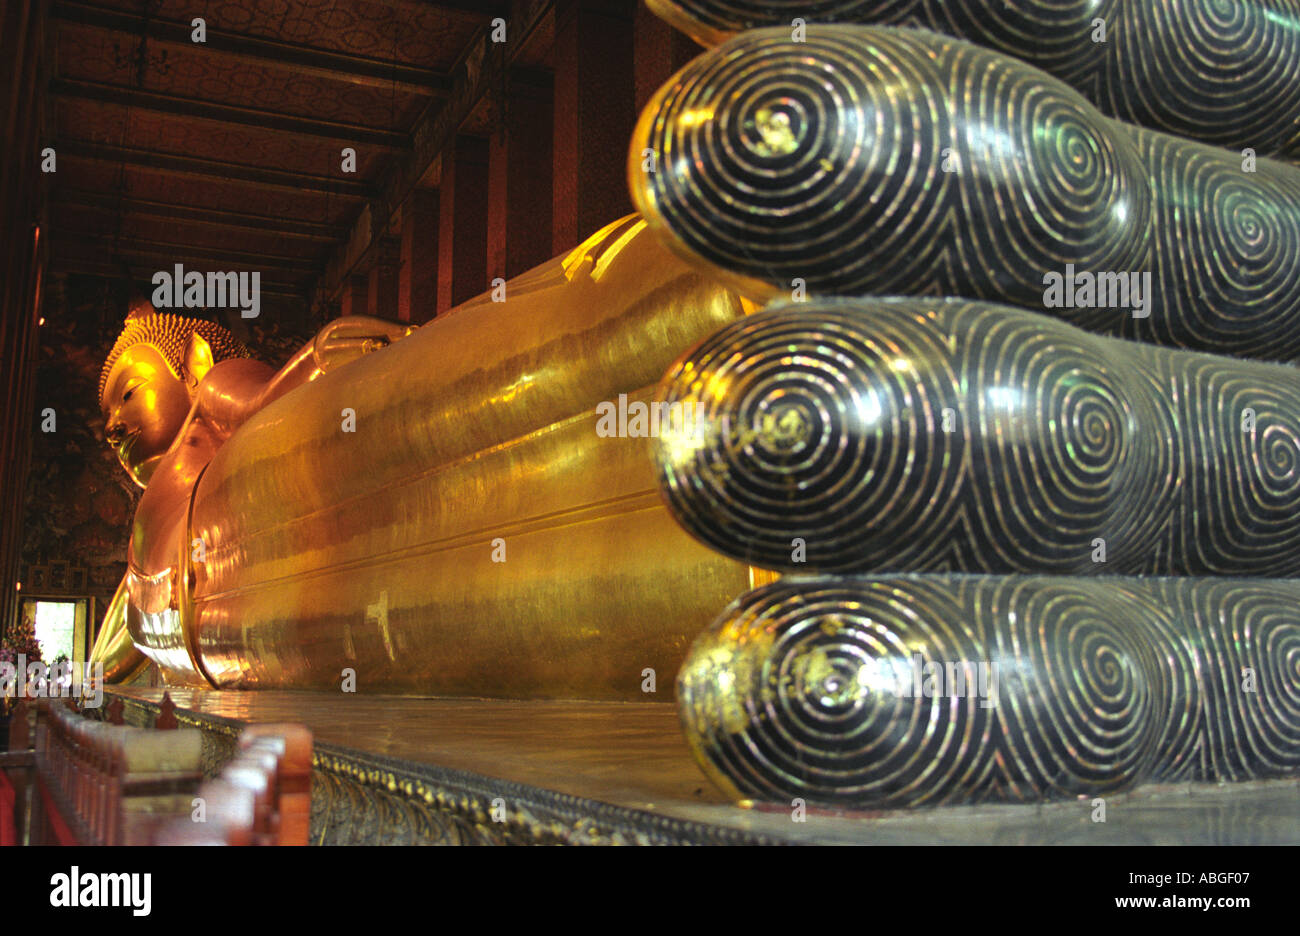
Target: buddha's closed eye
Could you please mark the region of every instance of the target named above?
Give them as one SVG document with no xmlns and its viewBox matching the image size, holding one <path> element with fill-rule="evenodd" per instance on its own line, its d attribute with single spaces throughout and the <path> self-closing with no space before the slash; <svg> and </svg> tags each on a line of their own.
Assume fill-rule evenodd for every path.
<svg viewBox="0 0 1300 936">
<path fill-rule="evenodd" d="M 130 400 L 137 389 L 138 389 L 148 382 L 145 378 L 137 376 L 127 381 L 125 390 L 122 396 L 122 402 L 124 403 Z"/>
</svg>

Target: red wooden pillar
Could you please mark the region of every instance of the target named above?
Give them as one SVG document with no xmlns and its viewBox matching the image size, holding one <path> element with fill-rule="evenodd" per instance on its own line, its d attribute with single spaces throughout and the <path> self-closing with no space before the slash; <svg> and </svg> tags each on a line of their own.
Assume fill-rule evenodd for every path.
<svg viewBox="0 0 1300 936">
<path fill-rule="evenodd" d="M 442 157 L 439 203 L 440 214 L 437 308 L 438 315 L 488 289 L 487 260 L 488 146 L 484 138 L 458 136 Z"/>
<path fill-rule="evenodd" d="M 342 316 L 361 315 L 367 314 L 368 288 L 368 276 L 361 274 L 355 274 L 346 278 L 343 284 L 340 305 L 340 312 Z"/>
<path fill-rule="evenodd" d="M 552 255 L 552 184 L 553 84 L 550 75 L 529 70 L 516 70 L 511 73 L 501 123 L 489 143 L 489 183 L 487 212 L 488 242 L 488 276 L 509 279 L 549 259 Z"/>
<path fill-rule="evenodd" d="M 633 27 L 635 4 L 632 0 L 598 3 L 594 0 L 556 0 L 554 60 L 555 64 L 552 255 L 569 250 L 595 231 L 632 210 L 625 174 L 626 154 L 634 122 Z"/>
<path fill-rule="evenodd" d="M 437 307 L 437 286 L 439 255 L 439 192 L 432 189 L 417 189 L 410 194 L 402 209 L 402 225 L 398 287 L 398 319 L 417 325 L 422 325 L 434 317 Z"/>
<path fill-rule="evenodd" d="M 683 33 L 655 15 L 643 4 L 638 4 L 634 24 L 634 41 L 635 109 L 638 116 L 652 95 L 678 71 L 705 50 Z"/>
<path fill-rule="evenodd" d="M 398 318 L 400 251 L 400 241 L 393 237 L 383 237 L 375 246 L 377 253 L 369 274 L 367 289 L 367 304 L 368 314 L 393 321 Z"/>
<path fill-rule="evenodd" d="M 37 0 L 6 0 L 0 7 L 0 129 L 4 134 L 5 158 L 0 161 L 0 363 L 0 520 L 0 628 L 10 627 L 18 617 L 20 596 L 17 589 L 23 533 L 23 505 L 34 434 L 38 432 L 40 404 L 35 399 L 38 335 L 39 295 L 46 252 L 35 227 L 42 217 L 42 197 L 52 180 L 40 171 L 41 149 L 55 128 L 42 126 L 45 110 L 41 105 L 47 40 L 46 4 Z"/>
</svg>

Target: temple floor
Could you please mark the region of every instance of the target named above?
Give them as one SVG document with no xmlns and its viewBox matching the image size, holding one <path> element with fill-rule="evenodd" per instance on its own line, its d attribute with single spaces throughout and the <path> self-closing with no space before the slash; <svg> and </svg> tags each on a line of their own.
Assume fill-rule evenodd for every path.
<svg viewBox="0 0 1300 936">
<path fill-rule="evenodd" d="M 451 808 L 479 801 L 485 806 L 497 795 L 524 807 L 523 816 L 551 816 L 550 829 L 565 826 L 565 842 L 588 821 L 587 836 L 618 841 L 665 841 L 905 844 L 1293 844 L 1300 841 L 1300 783 L 1294 780 L 1145 787 L 1106 798 L 1106 822 L 1094 822 L 1094 806 L 1085 799 L 1037 806 L 989 805 L 872 813 L 835 813 L 808 809 L 804 822 L 793 822 L 788 808 L 734 806 L 710 783 L 689 754 L 672 704 L 473 700 L 349 695 L 290 691 L 240 692 L 169 690 L 181 724 L 232 736 L 243 723 L 302 722 L 313 730 L 318 758 L 313 802 L 337 782 L 368 783 L 381 793 Z M 374 821 L 346 820 L 367 831 L 339 831 L 337 815 L 315 833 L 320 841 L 421 840 L 432 833 L 380 835 Z M 122 698 L 127 711 L 156 711 L 164 690 L 127 688 L 109 690 Z M 477 829 L 490 841 L 494 829 L 480 817 Z M 331 796 L 354 810 L 358 796 Z M 337 775 L 326 784 L 321 773 Z"/>
</svg>

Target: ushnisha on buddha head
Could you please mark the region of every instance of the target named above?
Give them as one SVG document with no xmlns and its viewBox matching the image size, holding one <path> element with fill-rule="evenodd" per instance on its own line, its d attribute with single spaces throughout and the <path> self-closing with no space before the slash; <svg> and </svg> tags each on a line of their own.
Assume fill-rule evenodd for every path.
<svg viewBox="0 0 1300 936">
<path fill-rule="evenodd" d="M 108 356 L 101 373 L 99 395 L 107 440 L 124 468 L 136 483 L 143 488 L 183 427 L 202 377 L 215 363 L 232 358 L 251 357 L 252 353 L 225 328 L 210 322 L 157 312 L 146 299 L 134 299 L 123 329 Z"/>
</svg>

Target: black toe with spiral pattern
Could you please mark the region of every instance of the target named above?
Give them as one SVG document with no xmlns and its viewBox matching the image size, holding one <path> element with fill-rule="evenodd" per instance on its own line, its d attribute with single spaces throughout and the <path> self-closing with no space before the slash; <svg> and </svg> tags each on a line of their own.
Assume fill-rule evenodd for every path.
<svg viewBox="0 0 1300 936">
<path fill-rule="evenodd" d="M 789 35 L 796 18 L 810 24 L 850 23 L 924 28 L 980 44 L 1035 65 L 1079 90 L 1106 114 L 1131 123 L 1237 150 L 1250 146 L 1258 155 L 1300 160 L 1300 0 L 1016 0 L 759 0 L 646 0 L 652 11 L 710 46 L 748 28 L 784 26 Z"/>
<path fill-rule="evenodd" d="M 1142 782 L 1219 781 L 1293 776 L 1300 768 L 1300 627 L 1293 612 L 1300 600 L 1300 582 L 1266 580 L 929 576 L 816 577 L 779 582 L 739 597 L 694 644 L 678 676 L 678 705 L 688 742 L 705 772 L 735 797 L 791 802 L 794 797 L 839 807 L 889 808 L 991 801 L 1031 802 L 1079 796 L 1104 796 Z"/>
<path fill-rule="evenodd" d="M 786 29 L 752 30 L 697 58 L 662 89 L 641 115 L 630 150 L 629 179 L 637 206 L 668 247 L 757 299 L 785 295 L 949 295 L 1011 303 L 1103 333 L 1197 350 L 1284 361 L 1300 360 L 1300 168 L 1262 158 L 1246 173 L 1240 155 L 1121 124 L 1104 117 L 1076 92 L 1042 72 L 1000 54 L 935 34 L 887 28 L 810 26 L 805 41 L 792 42 Z M 1147 274 L 1151 283 L 1141 307 L 1101 301 L 1050 307 L 1045 283 L 1071 269 L 1092 274 Z"/>
<path fill-rule="evenodd" d="M 693 415 L 690 421 L 666 426 L 652 444 L 662 491 L 673 515 L 686 530 L 713 549 L 759 567 L 793 572 L 944 571 L 1300 577 L 1300 368 L 1167 349 L 1101 337 L 1012 307 L 954 299 L 822 299 L 780 305 L 729 324 L 685 354 L 665 376 L 656 398 Z"/>
</svg>

